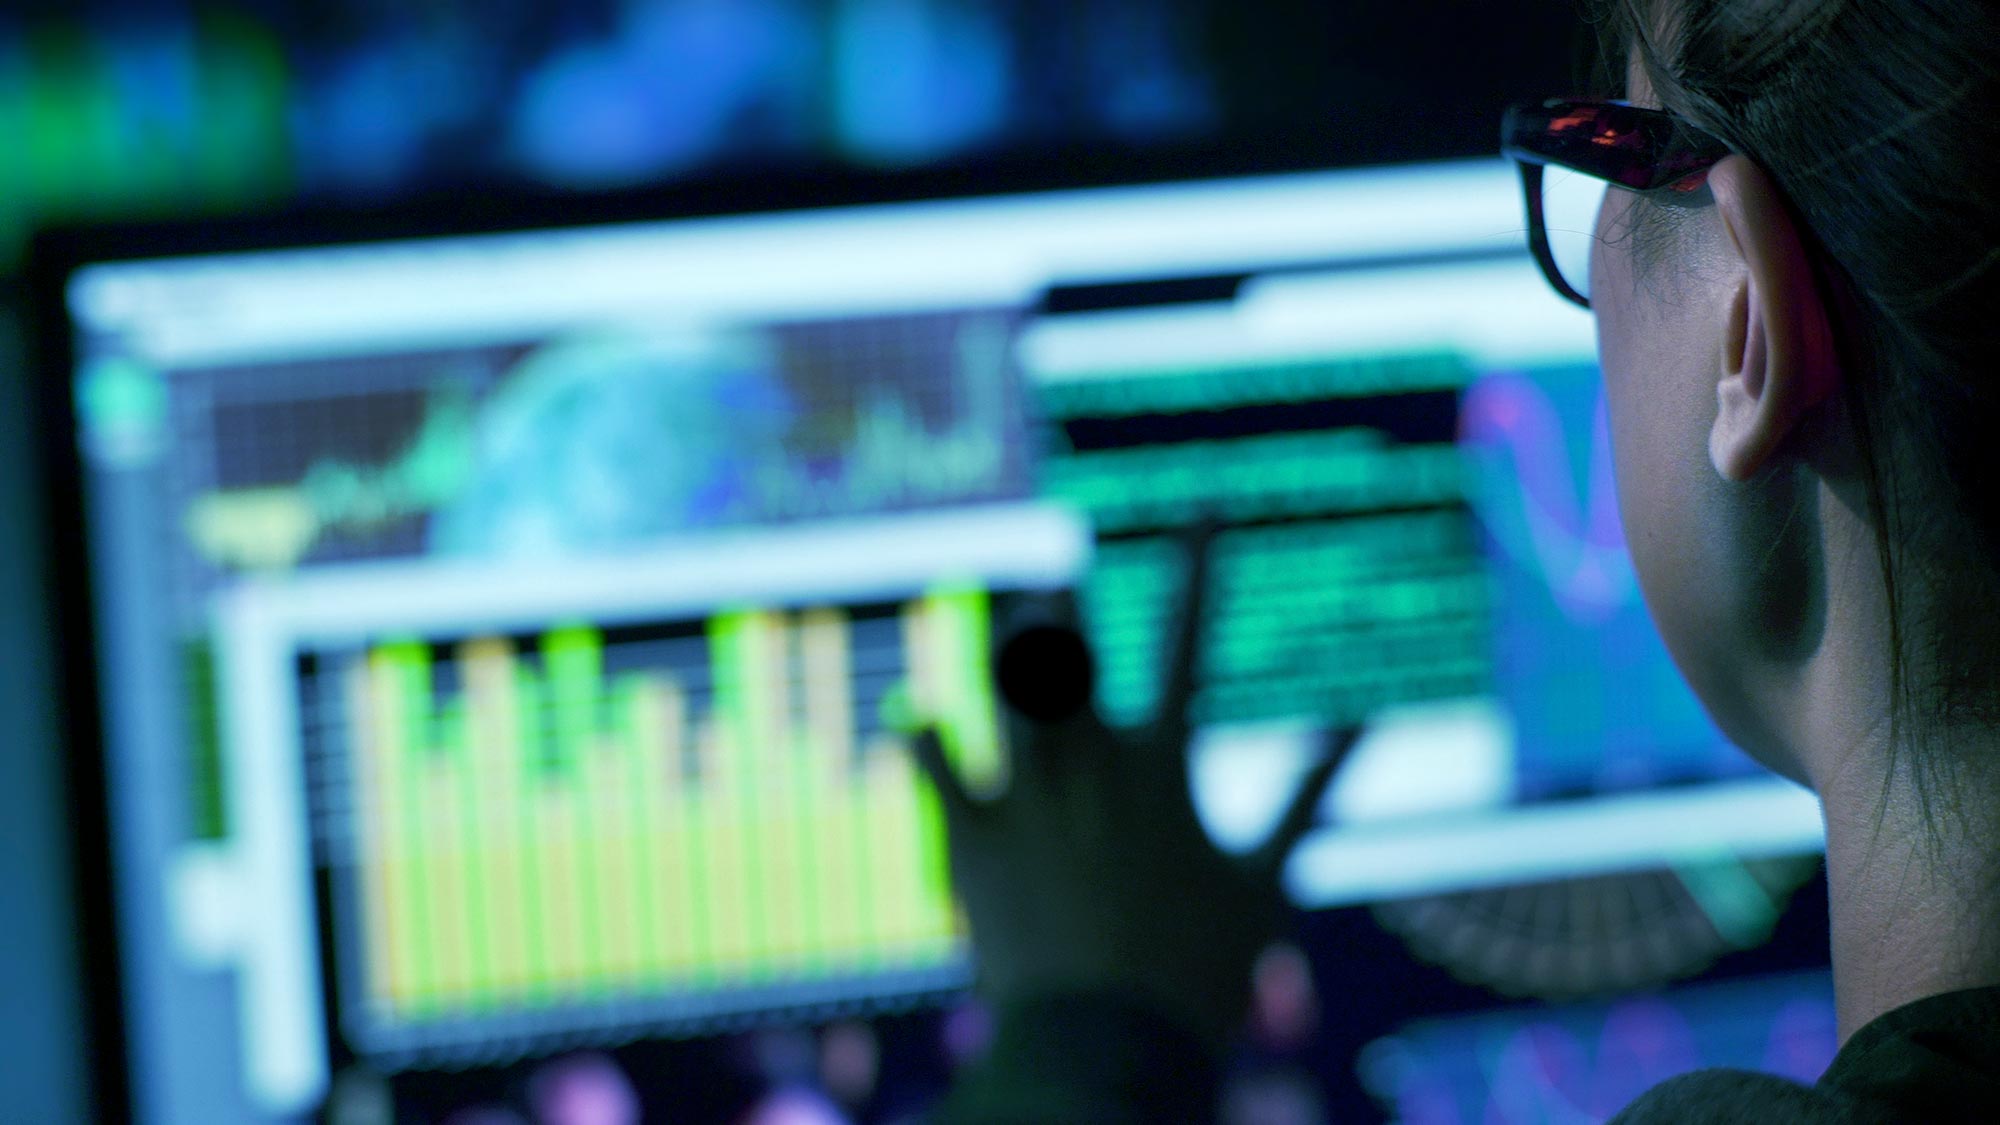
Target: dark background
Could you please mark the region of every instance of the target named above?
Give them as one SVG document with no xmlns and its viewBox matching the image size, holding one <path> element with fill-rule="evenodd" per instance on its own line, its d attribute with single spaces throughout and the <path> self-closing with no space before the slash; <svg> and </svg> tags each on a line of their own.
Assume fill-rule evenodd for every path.
<svg viewBox="0 0 2000 1125">
<path fill-rule="evenodd" d="M 80 1119 L 89 1082 L 82 987 L 92 972 L 77 923 L 69 785 L 49 671 L 52 630 L 83 627 L 51 618 L 29 397 L 20 272 L 35 229 L 111 220 L 240 215 L 306 206 L 388 206 L 419 197 L 470 208 L 524 193 L 618 190 L 627 203 L 659 188 L 663 214 L 694 185 L 830 185 L 867 173 L 950 190 L 1124 182 L 1491 154 L 1502 104 L 1576 90 L 1587 31 L 1569 0 L 1322 0 L 1318 3 L 1194 0 L 252 0 L 243 3 L 14 1 L 0 10 L 0 725 L 0 1088 L 0 1117 L 43 1123 Z"/>
</svg>

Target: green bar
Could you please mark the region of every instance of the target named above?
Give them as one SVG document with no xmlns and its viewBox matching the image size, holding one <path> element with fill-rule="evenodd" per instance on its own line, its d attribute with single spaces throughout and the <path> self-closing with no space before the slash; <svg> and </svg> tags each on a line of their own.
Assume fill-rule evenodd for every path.
<svg viewBox="0 0 2000 1125">
<path fill-rule="evenodd" d="M 548 681 L 554 755 L 564 772 L 576 769 L 594 742 L 599 728 L 600 703 L 603 693 L 603 641 L 601 635 L 589 627 L 567 627 L 546 633 L 540 645 Z"/>
<path fill-rule="evenodd" d="M 805 772 L 794 796 L 794 836 L 792 840 L 798 871 L 802 918 L 798 927 L 798 958 L 804 967 L 823 973 L 833 960 L 832 927 L 825 902 L 833 896 L 854 894 L 839 852 L 830 846 L 838 821 L 840 795 L 818 789 L 818 777 Z"/>
<path fill-rule="evenodd" d="M 664 780 L 652 772 L 665 759 L 661 748 L 669 741 L 667 732 L 653 729 L 644 712 L 643 699 L 646 681 L 642 675 L 625 675 L 616 682 L 611 691 L 612 713 L 619 753 L 624 757 L 624 776 L 629 798 L 626 846 L 635 849 L 633 868 L 636 896 L 633 905 L 645 980 L 657 983 L 666 976 L 656 968 L 666 946 L 662 915 L 667 884 L 658 871 L 652 835 L 662 827 L 647 814 L 658 807 L 659 792 Z"/>
<path fill-rule="evenodd" d="M 768 960 L 770 941 L 763 900 L 765 881 L 752 833 L 757 821 L 757 790 L 763 781 L 754 770 L 757 757 L 769 749 L 757 682 L 762 671 L 758 659 L 762 653 L 754 638 L 759 617 L 755 611 L 734 611 L 714 616 L 709 625 L 715 713 L 720 729 L 728 734 L 730 758 L 719 763 L 720 785 L 737 793 L 736 809 L 716 813 L 726 823 L 734 816 L 737 826 L 733 845 L 738 848 L 743 866 L 739 886 L 717 888 L 717 916 L 726 925 L 732 915 L 744 928 L 744 956 L 754 963 Z M 753 963 L 751 976 L 763 965 Z"/>
<path fill-rule="evenodd" d="M 995 691 L 990 663 L 991 627 L 990 597 L 984 589 L 974 586 L 941 587 L 927 596 L 930 618 L 935 624 L 935 651 L 941 666 L 936 672 L 943 686 L 945 747 L 960 775 L 975 787 L 994 788 L 1000 782 L 1003 766 L 1000 750 Z"/>
<path fill-rule="evenodd" d="M 604 686 L 602 637 L 595 629 L 578 625 L 554 629 L 542 637 L 541 650 L 548 683 L 554 757 L 569 799 L 575 799 L 587 789 L 586 758 L 592 753 L 599 732 Z M 573 873 L 582 944 L 580 953 L 586 991 L 600 995 L 609 989 L 610 974 L 602 936 L 610 918 L 598 852 L 604 820 L 600 810 L 592 810 L 595 825 L 585 825 L 572 842 L 578 861 Z"/>
<path fill-rule="evenodd" d="M 724 965 L 736 944 L 736 931 L 745 925 L 740 898 L 728 897 L 741 891 L 733 885 L 735 871 L 718 872 L 720 855 L 735 843 L 724 838 L 725 830 L 714 799 L 694 793 L 679 801 L 679 825 L 670 838 L 677 846 L 674 859 L 685 864 L 689 882 L 687 901 L 694 905 L 685 923 L 694 929 L 694 947 L 700 952 L 691 959 L 689 978 L 703 985 L 715 985 L 724 979 Z"/>
<path fill-rule="evenodd" d="M 637 744 L 614 741 L 619 725 L 616 706 L 618 689 L 605 687 L 600 702 L 606 729 L 595 748 L 588 772 L 593 800 L 604 805 L 591 834 L 593 861 L 600 873 L 600 910 L 605 936 L 602 944 L 607 981 L 619 988 L 630 988 L 642 977 L 649 952 L 648 914 L 658 890 L 646 876 L 647 849 L 641 835 L 640 807 L 644 791 L 633 784 L 633 767 L 642 757 Z"/>
<path fill-rule="evenodd" d="M 927 780 L 919 779 L 916 784 L 914 819 L 915 842 L 918 852 L 921 885 L 918 908 L 921 918 L 914 921 L 914 927 L 925 937 L 949 932 L 951 927 L 952 886 L 950 881 L 948 846 L 942 807 L 935 789 Z"/>
<path fill-rule="evenodd" d="M 933 787 L 918 769 L 908 769 L 893 807 L 878 814 L 890 830 L 874 837 L 875 846 L 891 851 L 877 860 L 896 873 L 888 887 L 892 919 L 888 935 L 898 957 L 907 957 L 913 948 L 937 932 L 944 923 L 950 904 L 942 810 Z M 945 636 L 930 596 L 905 606 L 904 629 L 919 628 L 934 671 L 948 663 L 949 654 L 940 647 Z M 936 724 L 948 761 L 954 753 L 952 683 L 947 679 L 934 679 L 925 719 Z M 914 673 L 915 652 L 904 652 L 904 665 Z M 940 883 L 940 871 L 945 872 L 946 882 Z"/>
<path fill-rule="evenodd" d="M 816 930 L 813 936 L 813 966 L 830 971 L 850 959 L 855 938 L 858 886 L 848 824 L 853 815 L 854 799 L 842 775 L 832 790 L 813 793 L 811 800 L 815 810 L 809 823 L 808 847 L 816 860 L 806 877 L 817 889 Z"/>
<path fill-rule="evenodd" d="M 781 884 L 785 835 L 772 813 L 783 814 L 785 753 L 781 717 L 790 709 L 772 678 L 775 654 L 771 645 L 772 619 L 766 612 L 747 615 L 739 641 L 741 703 L 748 736 L 738 749 L 743 756 L 741 796 L 746 836 L 745 894 L 751 920 L 752 979 L 773 977 L 783 953 L 775 906 Z"/>
<path fill-rule="evenodd" d="M 878 811 L 869 799 L 870 792 L 865 773 L 855 773 L 848 778 L 852 812 L 841 826 L 847 840 L 842 852 L 851 858 L 852 885 L 850 892 L 856 900 L 855 908 L 860 919 L 856 929 L 857 947 L 854 951 L 857 963 L 866 968 L 877 968 L 885 961 L 882 946 L 882 907 L 884 898 L 878 886 L 880 868 L 874 845 L 875 836 L 871 829 Z"/>
<path fill-rule="evenodd" d="M 523 667 L 518 673 L 516 693 L 519 753 L 525 780 L 532 786 L 545 781 L 549 763 L 549 729 L 547 693 L 539 676 Z"/>
<path fill-rule="evenodd" d="M 522 773 L 521 800 L 514 814 L 517 831 L 531 843 L 540 838 L 537 799 L 547 778 L 545 745 L 547 729 L 544 693 L 539 677 L 524 668 L 517 671 L 516 702 L 517 744 L 522 760 L 515 765 Z M 547 920 L 552 901 L 542 884 L 541 863 L 532 851 L 525 853 L 521 866 L 522 894 L 525 904 L 524 942 L 528 957 L 528 993 L 535 998 L 547 998 L 556 992 Z"/>
<path fill-rule="evenodd" d="M 822 873 L 831 874 L 837 868 L 828 862 L 828 795 L 817 790 L 812 755 L 821 751 L 811 730 L 802 728 L 795 733 L 786 768 L 788 796 L 791 809 L 791 838 L 795 873 L 793 884 L 799 894 L 795 960 L 809 969 L 824 970 L 830 955 L 824 896 L 833 890 L 831 878 L 822 878 Z"/>
<path fill-rule="evenodd" d="M 469 831 L 484 889 L 483 937 L 488 949 L 486 982 L 495 1005 L 517 1001 L 524 991 L 529 971 L 526 929 L 532 915 L 524 893 L 523 868 L 528 863 L 527 842 L 520 832 L 524 775 L 518 764 L 518 664 L 509 643 L 488 638 L 466 643 L 459 651 L 459 664 L 466 687 L 473 744 L 469 747 L 470 763 L 465 772 Z M 475 693 L 471 685 L 476 677 L 482 689 Z"/>
<path fill-rule="evenodd" d="M 394 746 L 401 751 L 398 761 L 384 764 L 395 771 L 397 795 L 407 849 L 404 865 L 412 942 L 409 959 L 413 984 L 412 1007 L 418 1014 L 430 1010 L 437 996 L 438 960 L 432 897 L 428 892 L 434 876 L 421 791 L 422 763 L 431 743 L 432 669 L 429 646 L 418 640 L 395 640 L 377 647 L 374 656 L 379 673 L 374 685 L 388 696 L 377 701 L 396 731 Z"/>
<path fill-rule="evenodd" d="M 927 618 L 932 624 L 932 640 L 943 713 L 940 724 L 946 755 L 960 775 L 974 790 L 996 791 L 1004 782 L 994 687 L 990 665 L 991 622 L 990 599 L 986 591 L 975 584 L 937 587 L 925 596 Z M 939 933 L 952 930 L 952 892 L 947 841 L 942 810 L 930 785 L 921 785 L 918 828 L 923 860 L 927 909 L 934 911 Z"/>
<path fill-rule="evenodd" d="M 222 757 L 214 647 L 204 639 L 185 643 L 182 649 L 189 750 L 188 759 L 192 794 L 191 813 L 193 834 L 201 840 L 227 840 L 229 832 L 224 795 L 227 791 Z"/>
<path fill-rule="evenodd" d="M 468 920 L 471 998 L 484 1007 L 493 1003 L 496 969 L 488 931 L 493 912 L 494 895 L 489 877 L 481 789 L 473 756 L 470 715 L 467 702 L 462 696 L 447 703 L 441 719 L 441 746 L 458 790 L 460 845 L 464 850 L 465 902 Z"/>
</svg>

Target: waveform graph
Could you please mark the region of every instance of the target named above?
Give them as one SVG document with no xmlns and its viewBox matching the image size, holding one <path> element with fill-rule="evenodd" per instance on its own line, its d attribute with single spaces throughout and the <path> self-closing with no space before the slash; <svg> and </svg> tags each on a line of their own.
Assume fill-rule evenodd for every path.
<svg viewBox="0 0 2000 1125">
<path fill-rule="evenodd" d="M 1497 690 L 1518 725 L 1520 746 L 1519 798 L 1527 801 L 1748 776 L 1757 768 L 1721 735 L 1681 678 L 1644 604 L 1620 520 L 1601 377 L 1593 364 L 1489 372 L 1467 389 L 1460 437 L 1477 471 L 1471 493 L 1496 590 L 1493 648 Z"/>
<path fill-rule="evenodd" d="M 436 556 L 497 558 L 619 550 L 720 527 L 910 510 L 1025 497 L 1028 488 L 1024 405 L 1012 354 L 1018 314 L 1007 308 L 776 322 L 658 323 L 598 326 L 501 343 L 238 366 L 176 375 L 176 429 L 204 440 L 177 443 L 176 499 L 184 549 L 207 574 L 277 573 L 359 559 Z"/>
<path fill-rule="evenodd" d="M 1027 493 L 1023 406 L 1011 354 L 1015 313 L 988 309 L 779 323 L 703 323 L 605 327 L 542 341 L 518 362 L 480 409 L 476 461 L 468 488 L 434 517 L 427 538 L 434 554 L 496 558 L 615 550 L 724 527 L 921 509 L 1019 497 Z"/>
<path fill-rule="evenodd" d="M 760 463 L 753 489 L 756 507 L 766 516 L 786 518 L 867 510 L 897 510 L 971 499 L 1020 495 L 1026 484 L 1024 405 L 1012 359 L 1015 324 L 1008 314 L 978 313 L 914 316 L 856 323 L 788 326 L 775 334 L 774 345 L 800 407 L 784 439 L 788 455 Z"/>
<path fill-rule="evenodd" d="M 471 486 L 478 461 L 478 428 L 483 402 L 525 352 L 521 345 L 501 344 L 232 365 L 167 373 L 176 442 L 170 444 L 172 495 L 182 548 L 206 585 L 246 574 L 284 574 L 302 567 L 422 554 L 429 518 Z"/>
<path fill-rule="evenodd" d="M 391 638 L 322 662 L 307 697 L 326 700 L 320 735 L 348 817 L 345 907 L 358 940 L 346 959 L 359 984 L 356 998 L 380 1042 L 423 1043 L 485 1016 L 573 1023 L 595 1007 L 661 1020 L 744 1003 L 813 997 L 841 979 L 948 969 L 962 956 L 962 928 L 948 882 L 941 814 L 887 714 L 903 709 L 937 718 L 960 768 L 989 781 L 997 777 L 998 744 L 986 671 L 987 597 L 975 590 L 941 588 L 899 605 L 726 610 L 705 619 L 608 630 L 573 623 L 527 637 L 475 636 L 449 641 Z"/>
<path fill-rule="evenodd" d="M 1580 369 L 1540 380 L 1525 372 L 1493 372 L 1467 389 L 1461 425 L 1464 442 L 1486 464 L 1489 487 L 1481 491 L 1481 509 L 1488 527 L 1508 557 L 1539 575 L 1563 612 L 1580 624 L 1599 624 L 1637 599 L 1637 587 L 1619 518 L 1607 422 L 1601 395 L 1579 394 L 1579 385 L 1595 384 L 1595 369 Z M 1574 409 L 1565 412 L 1555 399 L 1565 393 L 1588 404 L 1585 426 Z"/>
<path fill-rule="evenodd" d="M 295 482 L 214 492 L 196 498 L 186 513 L 185 530 L 199 554 L 211 562 L 231 569 L 261 571 L 293 569 L 331 539 L 380 542 L 400 524 L 416 519 L 450 500 L 466 484 L 472 464 L 470 404 L 465 395 L 448 391 L 433 396 L 408 443 L 378 464 L 359 463 L 332 457 L 314 461 Z"/>
<path fill-rule="evenodd" d="M 1701 824 L 1709 839 L 1696 832 L 1620 859 L 1616 865 L 1444 888 L 1442 893 L 1377 902 L 1371 913 L 1420 959 L 1503 996 L 1561 1000 L 1658 986 L 1693 975 L 1727 954 L 1766 942 L 1793 896 L 1818 868 L 1811 844 L 1757 842 L 1740 854 L 1729 843 L 1741 830 L 1703 806 L 1703 795 L 1727 795 L 1760 771 L 1714 727 L 1668 656 L 1640 594 L 1620 523 L 1600 376 L 1593 365 L 1489 372 L 1466 389 L 1460 438 L 1475 469 L 1469 491 L 1493 597 L 1489 638 L 1494 697 L 1513 727 L 1512 814 L 1526 824 L 1542 810 L 1613 808 L 1624 797 L 1685 801 L 1679 823 Z M 1626 828 L 1636 834 L 1640 805 L 1625 806 Z M 1584 855 L 1591 843 L 1579 836 L 1573 854 Z"/>
</svg>

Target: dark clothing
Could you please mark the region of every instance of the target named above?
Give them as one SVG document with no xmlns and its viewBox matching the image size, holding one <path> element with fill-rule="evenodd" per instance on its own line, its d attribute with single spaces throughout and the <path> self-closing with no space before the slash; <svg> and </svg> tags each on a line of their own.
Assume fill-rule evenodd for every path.
<svg viewBox="0 0 2000 1125">
<path fill-rule="evenodd" d="M 1758 1125 L 1953 1122 L 2000 1123 L 2000 988 L 1983 988 L 1934 997 L 1904 1007 L 1873 1021 L 1852 1037 L 1817 1084 L 1809 1087 L 1768 1075 L 1728 1070 L 1699 1071 L 1662 1083 L 1613 1119 L 1613 1125 Z M 991 1057 L 960 1084 L 934 1119 L 947 1125 L 1014 1123 L 1129 1125 L 1212 1122 L 1217 1090 L 1217 1062 L 1190 1037 L 1142 1006 L 1109 995 L 1072 995 L 1019 1006 L 1003 1014 Z"/>
<path fill-rule="evenodd" d="M 932 1121 L 944 1125 L 1084 1125 L 1199 1125 L 1213 1120 L 1219 1081 L 1217 1062 L 1209 1050 L 1187 1032 L 1148 1007 L 1112 993 L 1076 993 L 1021 1004 L 1001 1013 L 991 1052 L 985 1061 L 962 1079 Z"/>
<path fill-rule="evenodd" d="M 1869 1023 L 1852 1037 L 1817 1084 L 1810 1088 L 1766 1075 L 1722 1070 L 1695 1072 L 1659 1085 L 1614 1119 L 1615 1125 L 1693 1124 L 1733 1122 L 1780 1125 L 1796 1122 L 1822 1123 L 2000 1122 L 2000 988 L 1984 988 L 1931 997 L 1896 1010 Z"/>
</svg>

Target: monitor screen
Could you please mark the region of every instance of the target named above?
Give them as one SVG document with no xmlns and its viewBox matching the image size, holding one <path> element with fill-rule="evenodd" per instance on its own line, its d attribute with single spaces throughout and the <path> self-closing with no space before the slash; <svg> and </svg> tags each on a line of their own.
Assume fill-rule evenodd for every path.
<svg viewBox="0 0 2000 1125">
<path fill-rule="evenodd" d="M 1236 282 L 1227 300 L 1157 304 L 1142 287 L 1078 302 L 1123 305 L 1040 316 L 1022 348 L 1044 432 L 1041 489 L 1086 513 L 1099 542 L 1081 603 L 1105 672 L 1099 703 L 1115 723 L 1151 719 L 1187 526 L 1219 520 L 1195 715 L 1204 730 L 1195 766 L 1211 829 L 1225 839 L 1255 839 L 1328 725 L 1364 731 L 1326 810 L 1346 829 L 1311 841 L 1291 870 L 1295 898 L 1317 907 L 1630 868 L 1716 843 L 1742 854 L 1786 854 L 1815 846 L 1817 807 L 1801 789 L 1770 777 L 1721 736 L 1680 678 L 1647 615 L 1622 535 L 1590 318 L 1551 296 L 1526 254 L 1411 254 L 1404 258 L 1272 271 Z"/>
<path fill-rule="evenodd" d="M 1365 731 L 1287 881 L 1306 909 L 1371 905 L 1416 955 L 1518 995 L 1652 984 L 1764 939 L 1798 875 L 1772 863 L 1819 846 L 1810 796 L 1762 775 L 1712 729 L 1648 625 L 1618 527 L 1588 318 L 1548 293 L 1522 247 L 1517 186 L 1500 163 L 1473 163 L 520 231 L 165 257 L 102 253 L 64 276 L 102 721 L 106 806 L 132 1095 L 145 1121 L 287 1120 L 311 1113 L 349 1062 L 393 1074 L 463 1070 L 597 1046 L 924 1006 L 970 981 L 936 807 L 902 753 L 913 716 L 940 722 L 951 754 L 978 785 L 1006 784 L 987 650 L 1015 594 L 1072 587 L 1100 664 L 1098 706 L 1115 726 L 1155 714 L 1160 653 L 1186 565 L 1181 529 L 1217 520 L 1190 776 L 1205 823 L 1225 847 L 1255 839 L 1328 727 Z M 1668 957 L 1560 964 L 1562 987 L 1488 965 L 1438 934 L 1472 896 L 1663 869 L 1681 936 Z"/>
</svg>

